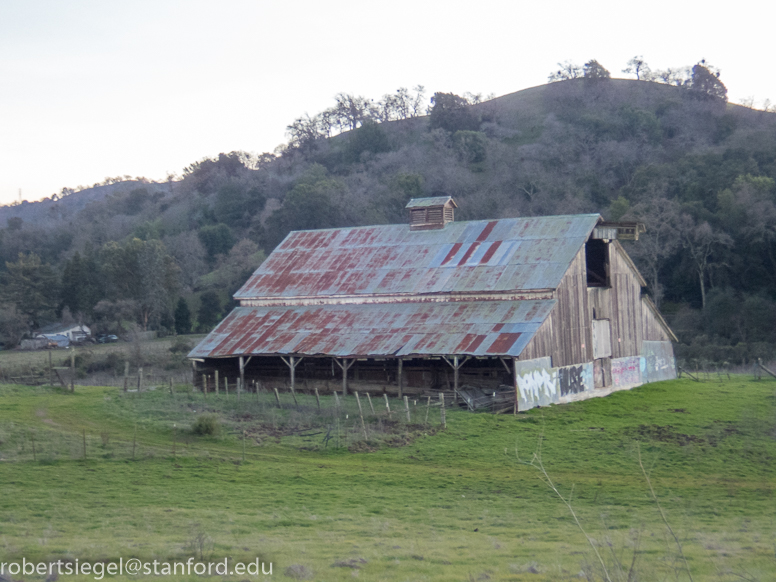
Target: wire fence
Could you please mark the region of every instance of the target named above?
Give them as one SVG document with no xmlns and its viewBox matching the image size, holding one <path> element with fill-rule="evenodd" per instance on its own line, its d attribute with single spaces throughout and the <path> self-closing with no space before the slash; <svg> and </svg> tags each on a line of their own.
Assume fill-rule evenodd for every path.
<svg viewBox="0 0 776 582">
<path fill-rule="evenodd" d="M 345 396 L 337 393 L 326 395 L 282 392 L 275 388 L 250 392 L 233 390 L 210 393 L 195 390 L 190 384 L 168 382 L 148 386 L 142 391 L 120 389 L 105 399 L 101 419 L 84 418 L 81 426 L 64 427 L 56 420 L 48 418 L 49 410 L 40 410 L 40 422 L 27 423 L 12 421 L 0 422 L 0 462 L 26 461 L 47 462 L 83 459 L 136 459 L 160 457 L 215 456 L 240 459 L 266 454 L 265 444 L 278 443 L 305 450 L 336 449 L 369 450 L 385 446 L 402 446 L 423 435 L 432 434 L 446 426 L 447 407 L 444 400 L 397 398 L 358 392 Z M 213 428 L 200 435 L 202 419 L 209 420 Z M 69 393 L 53 386 L 61 398 L 67 398 Z M 49 394 L 53 388 L 42 387 L 37 389 Z"/>
</svg>

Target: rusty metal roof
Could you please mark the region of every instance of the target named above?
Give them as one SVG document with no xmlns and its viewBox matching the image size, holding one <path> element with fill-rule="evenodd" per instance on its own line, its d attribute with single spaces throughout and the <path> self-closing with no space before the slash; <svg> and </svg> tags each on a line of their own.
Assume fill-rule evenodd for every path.
<svg viewBox="0 0 776 582">
<path fill-rule="evenodd" d="M 235 295 L 235 299 L 384 294 L 415 294 L 554 289 L 601 217 L 597 214 L 562 216 L 499 219 L 488 221 L 451 222 L 441 229 L 412 231 L 407 224 L 291 232 Z"/>
<path fill-rule="evenodd" d="M 238 307 L 189 354 L 189 358 L 209 358 L 261 354 L 279 354 L 320 355 L 343 357 L 352 356 L 468 355 L 483 356 L 518 356 L 555 305 L 555 299 L 510 301 L 363 304 L 345 305 Z"/>
</svg>

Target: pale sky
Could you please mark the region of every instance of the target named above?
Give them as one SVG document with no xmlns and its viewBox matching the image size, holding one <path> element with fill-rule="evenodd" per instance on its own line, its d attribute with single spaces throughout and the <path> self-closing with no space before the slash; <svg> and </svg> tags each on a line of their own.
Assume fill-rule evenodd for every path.
<svg viewBox="0 0 776 582">
<path fill-rule="evenodd" d="M 20 188 L 25 200 L 37 200 L 67 187 L 95 184 L 107 177 L 128 175 L 160 180 L 200 159 L 228 151 L 269 152 L 286 140 L 285 127 L 306 112 L 312 115 L 332 105 L 335 93 L 348 92 L 376 99 L 401 87 L 425 86 L 429 96 L 435 91 L 502 95 L 544 83 L 558 62 L 597 60 L 619 78 L 629 58 L 641 54 L 653 69 L 691 65 L 703 58 L 720 69 L 732 103 L 753 95 L 757 104 L 768 98 L 776 101 L 776 78 L 772 66 L 776 3 L 766 1 L 726 3 L 663 1 L 644 2 L 600 1 L 370 1 L 126 0 L 0 0 L 0 205 L 16 200 Z"/>
</svg>

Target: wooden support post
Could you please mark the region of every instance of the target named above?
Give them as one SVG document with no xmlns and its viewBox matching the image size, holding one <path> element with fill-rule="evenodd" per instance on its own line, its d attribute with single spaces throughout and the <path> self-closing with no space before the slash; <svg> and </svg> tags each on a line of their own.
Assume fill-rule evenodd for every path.
<svg viewBox="0 0 776 582">
<path fill-rule="evenodd" d="M 127 392 L 128 387 L 129 365 L 129 361 L 125 361 L 124 374 L 124 392 Z"/>
<path fill-rule="evenodd" d="M 224 377 L 224 389 L 227 400 L 228 400 L 228 377 Z"/>
<path fill-rule="evenodd" d="M 242 378 L 238 378 L 237 381 L 237 397 L 238 403 L 241 399 L 241 395 L 243 388 L 243 382 Z"/>
<path fill-rule="evenodd" d="M 410 422 L 411 422 L 410 412 L 408 398 L 407 396 L 404 396 L 404 400 L 405 410 L 408 424 Z"/>
<path fill-rule="evenodd" d="M 197 368 L 197 362 L 193 360 L 192 361 L 192 392 L 195 390 L 197 377 L 196 378 Z"/>
<path fill-rule="evenodd" d="M 367 431 L 365 425 L 362 408 L 360 400 L 358 391 L 354 391 L 359 411 L 360 421 L 361 419 L 362 428 L 365 440 L 369 439 L 368 438 Z"/>
<path fill-rule="evenodd" d="M 71 347 L 71 383 L 70 388 L 71 392 L 74 392 L 75 365 L 75 349 Z"/>
<path fill-rule="evenodd" d="M 375 414 L 375 410 L 369 392 L 366 392 L 366 394 L 370 407 L 373 417 Z"/>
<path fill-rule="evenodd" d="M 451 362 L 447 357 L 443 357 L 444 361 L 448 363 L 452 367 L 454 371 L 454 383 L 453 387 L 456 398 L 458 397 L 459 375 L 459 371 L 462 366 L 471 358 L 468 356 L 462 361 L 459 360 L 459 356 L 453 356 L 453 361 Z"/>
<path fill-rule="evenodd" d="M 342 391 L 343 399 L 347 394 L 348 389 L 347 376 L 347 372 L 351 366 L 355 363 L 355 359 L 342 358 L 342 363 L 335 358 L 334 360 L 341 369 L 342 371 Z"/>
<path fill-rule="evenodd" d="M 398 386 L 398 394 L 399 398 L 403 398 L 403 359 L 399 357 L 398 362 L 397 380 Z"/>
<path fill-rule="evenodd" d="M 288 360 L 281 356 L 281 360 L 289 367 L 290 371 L 290 387 L 293 398 L 296 406 L 298 407 L 298 403 L 295 394 L 295 371 L 296 367 L 303 359 L 303 357 L 296 358 L 295 356 L 290 356 Z"/>
<path fill-rule="evenodd" d="M 319 410 L 321 409 L 319 393 L 317 386 L 315 388 L 315 393 L 317 404 Z"/>
<path fill-rule="evenodd" d="M 514 373 L 513 377 L 514 379 L 513 383 L 515 391 L 514 404 L 514 409 L 513 414 L 516 416 L 519 410 L 518 386 L 517 377 L 518 379 L 517 367 L 518 359 L 513 357 L 513 367 Z"/>
<path fill-rule="evenodd" d="M 243 356 L 239 356 L 239 380 L 242 381 L 244 380 L 244 372 L 245 366 L 246 364 Z M 238 391 L 237 389 L 238 397 L 238 401 L 239 399 L 240 384 L 238 381 Z"/>
<path fill-rule="evenodd" d="M 441 423 L 443 428 L 446 428 L 446 417 L 445 404 L 444 393 L 440 392 L 439 397 L 440 403 Z"/>
<path fill-rule="evenodd" d="M 459 378 L 459 361 L 457 356 L 454 356 L 454 393 L 458 396 Z"/>
<path fill-rule="evenodd" d="M 219 393 L 219 371 L 215 370 L 214 377 L 215 391 L 217 396 Z"/>
</svg>

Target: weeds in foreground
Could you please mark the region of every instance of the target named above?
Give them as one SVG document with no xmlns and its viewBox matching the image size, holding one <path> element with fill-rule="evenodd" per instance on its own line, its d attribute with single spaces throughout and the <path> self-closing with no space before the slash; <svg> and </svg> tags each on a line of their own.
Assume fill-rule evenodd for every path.
<svg viewBox="0 0 776 582">
<path fill-rule="evenodd" d="M 541 480 L 547 485 L 566 507 L 578 528 L 584 536 L 590 546 L 603 573 L 603 579 L 607 582 L 615 582 L 612 575 L 616 576 L 617 582 L 632 582 L 636 580 L 641 530 L 637 530 L 632 537 L 632 544 L 633 548 L 629 566 L 623 563 L 614 546 L 609 540 L 604 544 L 610 548 L 611 556 L 611 566 L 607 569 L 607 565 L 599 549 L 600 543 L 587 533 L 578 516 L 572 504 L 574 489 L 573 484 L 567 498 L 562 494 L 548 473 L 542 461 L 542 450 L 543 432 L 538 439 L 537 448 L 529 461 L 521 459 L 517 445 L 515 449 L 516 460 L 520 464 L 532 467 L 539 471 Z M 678 553 L 690 582 L 694 582 L 693 576 L 682 547 L 680 540 L 671 526 L 655 492 L 648 472 L 645 468 L 642 460 L 640 443 L 637 443 L 637 454 L 639 466 L 665 527 L 673 539 L 678 549 Z M 586 574 L 587 578 L 591 580 L 590 576 Z"/>
</svg>

